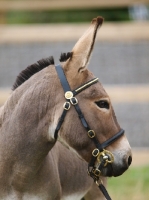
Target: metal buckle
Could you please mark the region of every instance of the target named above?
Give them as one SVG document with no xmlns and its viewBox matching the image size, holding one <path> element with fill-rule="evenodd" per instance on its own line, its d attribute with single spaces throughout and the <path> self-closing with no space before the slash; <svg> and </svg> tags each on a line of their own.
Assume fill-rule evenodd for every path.
<svg viewBox="0 0 149 200">
<path fill-rule="evenodd" d="M 97 184 L 95 185 L 99 186 L 104 183 L 103 182 L 100 178 L 94 182 Z"/>
<path fill-rule="evenodd" d="M 97 157 L 99 154 L 99 148 L 98 150 L 97 148 L 93 150 L 92 153 L 93 157 Z"/>
<path fill-rule="evenodd" d="M 95 132 L 93 130 L 89 130 L 88 133 L 88 135 L 90 138 L 94 138 L 95 136 Z"/>
<path fill-rule="evenodd" d="M 104 167 L 107 166 L 108 163 L 113 163 L 114 161 L 114 157 L 112 153 L 110 151 L 103 149 L 103 151 L 99 153 L 98 158 L 97 156 L 97 160 L 100 164 L 101 163 L 101 159 L 103 159 L 105 162 Z"/>
<path fill-rule="evenodd" d="M 71 104 L 74 105 L 78 104 L 78 99 L 77 101 L 76 97 L 72 97 L 70 100 Z"/>
<path fill-rule="evenodd" d="M 71 106 L 70 102 L 65 102 L 63 106 L 64 110 L 69 110 Z"/>
<path fill-rule="evenodd" d="M 94 169 L 93 172 L 95 176 L 99 177 L 101 173 L 102 172 L 98 169 Z"/>
</svg>

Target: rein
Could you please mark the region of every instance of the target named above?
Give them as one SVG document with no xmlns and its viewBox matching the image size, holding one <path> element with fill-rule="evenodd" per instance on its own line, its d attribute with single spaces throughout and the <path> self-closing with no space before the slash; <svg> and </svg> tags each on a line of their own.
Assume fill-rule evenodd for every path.
<svg viewBox="0 0 149 200">
<path fill-rule="evenodd" d="M 55 139 L 57 139 L 58 135 L 58 131 L 59 131 L 61 127 L 68 110 L 72 107 L 70 106 L 73 105 L 82 123 L 88 134 L 88 136 L 94 143 L 96 147 L 92 152 L 92 157 L 90 162 L 88 165 L 88 174 L 92 177 L 94 181 L 100 189 L 107 200 L 111 200 L 110 196 L 109 195 L 100 178 L 101 172 L 103 168 L 114 161 L 114 157 L 112 153 L 109 151 L 104 149 L 118 139 L 124 134 L 124 130 L 122 129 L 112 137 L 107 140 L 101 144 L 96 137 L 95 131 L 91 129 L 88 124 L 84 117 L 84 116 L 78 104 L 78 100 L 75 96 L 92 85 L 98 82 L 98 78 L 95 78 L 89 81 L 83 85 L 72 91 L 67 80 L 62 67 L 60 66 L 62 65 L 56 65 L 56 70 L 65 94 L 66 101 L 63 106 L 64 109 L 60 118 L 54 134 Z M 96 165 L 97 164 L 100 166 L 96 167 Z"/>
</svg>

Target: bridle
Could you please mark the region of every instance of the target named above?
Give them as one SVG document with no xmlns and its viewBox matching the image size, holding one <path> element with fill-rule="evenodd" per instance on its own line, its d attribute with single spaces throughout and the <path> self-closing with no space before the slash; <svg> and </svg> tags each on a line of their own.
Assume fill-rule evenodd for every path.
<svg viewBox="0 0 149 200">
<path fill-rule="evenodd" d="M 92 152 L 92 155 L 90 163 L 88 165 L 88 173 L 94 180 L 94 181 L 98 186 L 101 190 L 102 192 L 105 196 L 107 200 L 112 200 L 107 192 L 107 191 L 103 185 L 101 180 L 100 179 L 101 172 L 103 168 L 114 161 L 114 157 L 112 153 L 104 148 L 108 146 L 118 139 L 124 134 L 124 130 L 122 129 L 112 137 L 107 140 L 101 144 L 96 137 L 95 131 L 91 129 L 88 124 L 84 117 L 84 116 L 78 104 L 78 100 L 75 96 L 92 85 L 98 82 L 98 78 L 94 78 L 76 89 L 72 91 L 67 80 L 62 67 L 60 66 L 62 65 L 56 65 L 56 70 L 62 86 L 65 93 L 65 97 L 66 101 L 63 106 L 63 111 L 56 128 L 54 135 L 55 139 L 57 139 L 59 131 L 66 115 L 72 104 L 75 108 L 76 112 L 77 112 L 82 124 L 86 130 L 88 134 L 88 136 L 94 143 L 96 147 Z M 96 163 L 98 163 L 98 167 L 95 167 Z"/>
</svg>

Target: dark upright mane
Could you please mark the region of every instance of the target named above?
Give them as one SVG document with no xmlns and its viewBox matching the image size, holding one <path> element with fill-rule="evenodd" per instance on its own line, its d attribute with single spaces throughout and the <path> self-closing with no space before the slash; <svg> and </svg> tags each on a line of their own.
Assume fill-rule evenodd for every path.
<svg viewBox="0 0 149 200">
<path fill-rule="evenodd" d="M 44 59 L 42 59 L 33 64 L 29 66 L 24 70 L 20 72 L 20 73 L 17 77 L 15 83 L 13 85 L 12 90 L 14 90 L 22 84 L 32 76 L 36 73 L 40 71 L 50 65 L 53 65 L 54 64 L 54 60 L 52 56 L 49 57 Z M 64 62 L 68 59 L 72 57 L 72 52 L 67 52 L 69 53 L 61 53 L 60 60 L 59 58 L 60 62 Z"/>
<path fill-rule="evenodd" d="M 68 59 L 71 58 L 73 53 L 71 52 L 67 52 L 69 53 L 61 53 L 60 59 L 59 60 L 60 62 L 64 62 Z"/>
<path fill-rule="evenodd" d="M 33 75 L 38 72 L 50 65 L 53 65 L 54 64 L 54 60 L 52 56 L 49 57 L 44 59 L 42 59 L 33 64 L 29 66 L 18 75 L 14 84 L 13 85 L 12 90 L 14 90 L 22 84 L 27 80 Z"/>
</svg>

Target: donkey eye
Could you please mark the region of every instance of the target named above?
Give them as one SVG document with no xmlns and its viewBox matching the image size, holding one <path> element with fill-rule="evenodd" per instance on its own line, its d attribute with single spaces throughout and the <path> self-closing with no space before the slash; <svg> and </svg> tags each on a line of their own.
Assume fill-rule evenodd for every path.
<svg viewBox="0 0 149 200">
<path fill-rule="evenodd" d="M 95 102 L 98 107 L 103 108 L 109 109 L 109 103 L 107 101 L 103 100 L 97 102 Z"/>
</svg>

